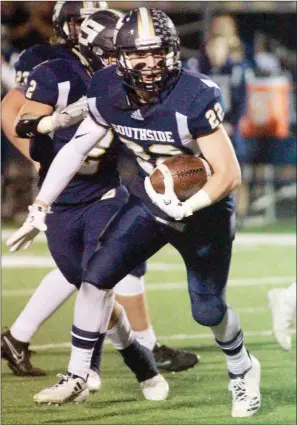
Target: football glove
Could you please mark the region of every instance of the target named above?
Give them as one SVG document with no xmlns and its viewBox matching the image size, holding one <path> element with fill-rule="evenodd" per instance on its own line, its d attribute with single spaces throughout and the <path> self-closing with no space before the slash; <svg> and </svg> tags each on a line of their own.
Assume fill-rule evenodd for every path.
<svg viewBox="0 0 297 425">
<path fill-rule="evenodd" d="M 87 100 L 86 96 L 82 96 L 78 101 L 71 104 L 59 111 L 55 111 L 52 115 L 48 116 L 40 117 L 37 127 L 38 132 L 43 134 L 47 134 L 57 129 L 62 128 L 66 128 L 80 122 L 87 116 L 88 112 Z"/>
<path fill-rule="evenodd" d="M 29 211 L 28 217 L 22 226 L 7 240 L 6 244 L 9 248 L 9 252 L 14 252 L 22 248 L 27 249 L 31 244 L 40 231 L 44 232 L 47 230 L 47 226 L 45 223 L 46 214 L 50 212 L 50 210 L 34 203 L 33 205 L 28 207 Z"/>
<path fill-rule="evenodd" d="M 161 164 L 157 167 L 163 175 L 164 179 L 164 185 L 165 189 L 164 194 L 160 194 L 155 191 L 152 185 L 149 177 L 146 177 L 144 182 L 145 190 L 152 202 L 168 215 L 178 221 L 193 214 L 191 208 L 185 203 L 180 201 L 176 195 L 174 191 L 174 182 L 170 172 L 168 168 L 163 164 Z"/>
<path fill-rule="evenodd" d="M 65 123 L 67 119 L 67 126 L 63 123 L 62 127 L 66 126 L 67 127 L 71 125 L 73 125 L 83 120 L 87 116 L 88 112 L 88 107 L 87 98 L 86 96 L 82 96 L 78 101 L 71 104 L 66 107 L 62 110 L 60 112 L 61 118 Z"/>
</svg>

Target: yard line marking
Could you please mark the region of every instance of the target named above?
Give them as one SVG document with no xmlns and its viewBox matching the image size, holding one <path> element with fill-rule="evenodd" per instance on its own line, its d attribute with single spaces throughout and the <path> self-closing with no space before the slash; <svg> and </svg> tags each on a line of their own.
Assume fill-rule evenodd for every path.
<svg viewBox="0 0 297 425">
<path fill-rule="evenodd" d="M 276 284 L 284 286 L 296 280 L 296 277 L 290 276 L 273 276 L 269 277 L 244 278 L 240 279 L 230 279 L 228 282 L 228 287 L 263 286 L 271 285 L 272 284 Z M 155 291 L 187 289 L 187 282 L 186 281 L 182 282 L 160 283 L 146 283 L 146 291 Z M 2 297 L 13 297 L 30 295 L 34 292 L 36 288 L 30 288 L 22 289 L 18 288 L 16 289 L 12 289 L 2 290 Z"/>
<path fill-rule="evenodd" d="M 49 256 L 40 256 L 24 255 L 20 256 L 2 255 L 2 268 L 40 268 L 55 267 L 56 265 L 53 259 Z M 174 264 L 159 262 L 152 262 L 152 261 L 148 263 L 148 270 L 157 271 L 183 270 L 185 270 L 185 267 L 182 263 L 178 264 Z"/>
<path fill-rule="evenodd" d="M 228 287 L 241 287 L 260 286 L 264 286 L 273 284 L 284 285 L 284 286 L 295 281 L 297 277 L 293 276 L 273 276 L 269 277 L 244 278 L 238 279 L 228 279 Z M 175 290 L 183 289 L 183 288 L 187 289 L 187 284 L 186 279 L 184 282 L 156 283 L 146 284 L 146 290 L 149 291 Z"/>
<path fill-rule="evenodd" d="M 1 293 L 2 297 L 16 297 L 29 295 L 33 294 L 36 289 L 37 288 L 30 288 L 28 289 L 20 289 L 4 290 L 3 289 Z"/>
<path fill-rule="evenodd" d="M 281 233 L 283 234 L 265 233 L 260 234 L 258 233 L 242 233 L 240 232 L 236 234 L 235 244 L 246 244 L 244 245 L 256 244 L 267 245 L 265 244 L 288 245 L 296 245 L 296 235 L 293 233 Z M 6 229 L 2 231 L 2 239 L 7 240 L 17 229 Z M 45 242 L 46 238 L 44 233 L 40 233 L 34 240 L 36 242 Z"/>
<path fill-rule="evenodd" d="M 22 256 L 2 255 L 2 268 L 7 268 L 11 269 L 20 268 L 35 268 L 33 269 L 42 268 L 51 268 L 56 266 L 54 261 L 51 257 L 47 256 L 36 256 L 28 255 Z M 158 262 L 154 262 L 149 259 L 148 266 L 148 271 L 170 271 L 185 270 L 185 267 L 183 263 L 177 264 Z M 296 277 L 289 277 L 294 281 Z M 178 283 L 178 285 L 183 285 L 183 283 Z M 275 277 L 276 280 L 281 278 Z M 284 277 L 284 279 L 288 279 L 288 277 Z M 250 286 L 254 286 L 253 282 Z M 258 280 L 264 278 L 257 278 Z M 250 278 L 253 280 L 255 278 Z M 158 286 L 161 284 L 157 284 Z"/>
<path fill-rule="evenodd" d="M 49 256 L 31 256 L 33 255 L 27 256 L 28 255 L 23 256 L 19 256 L 3 255 L 2 258 L 2 268 L 38 268 L 55 267 L 55 263 L 53 259 Z"/>
<path fill-rule="evenodd" d="M 214 339 L 213 335 L 210 333 L 208 334 L 194 334 L 190 335 L 184 334 L 180 334 L 165 336 L 159 336 L 158 338 L 161 340 L 181 340 L 204 339 Z M 71 348 L 71 342 L 62 342 L 64 343 L 49 344 L 35 345 L 29 346 L 33 350 L 45 350 L 59 348 Z M 263 330 L 261 331 L 245 331 L 244 334 L 245 337 L 260 336 L 273 336 L 273 330 Z M 292 334 L 296 334 L 296 330 L 294 329 L 289 332 Z M 105 340 L 105 344 L 111 344 L 109 340 Z"/>
</svg>

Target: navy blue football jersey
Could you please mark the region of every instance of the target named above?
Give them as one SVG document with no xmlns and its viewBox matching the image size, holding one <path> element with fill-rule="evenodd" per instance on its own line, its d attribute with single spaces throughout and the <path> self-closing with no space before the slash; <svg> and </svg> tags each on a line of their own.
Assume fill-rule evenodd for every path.
<svg viewBox="0 0 297 425">
<path fill-rule="evenodd" d="M 60 58 L 65 59 L 71 59 L 75 58 L 74 54 L 67 48 L 61 45 L 37 44 L 25 50 L 19 55 L 18 59 L 14 65 L 16 73 L 16 84 L 18 87 L 26 85 L 28 76 L 30 71 L 36 66 L 47 60 L 51 60 Z"/>
<path fill-rule="evenodd" d="M 151 210 L 160 216 L 160 210 L 153 206 L 145 192 L 143 184 L 144 177 L 150 174 L 159 163 L 174 155 L 185 153 L 185 154 L 200 155 L 201 153 L 195 139 L 215 131 L 224 119 L 224 106 L 219 87 L 205 75 L 182 70 L 180 77 L 173 89 L 163 93 L 155 103 L 139 105 L 133 105 L 126 92 L 122 80 L 116 75 L 116 66 L 110 66 L 96 73 L 92 79 L 87 93 L 89 110 L 95 121 L 104 126 L 112 127 L 122 143 L 136 155 L 137 165 L 137 174 L 131 179 L 128 188 L 132 193 L 142 199 Z M 223 202 L 232 202 L 230 197 Z"/>
<path fill-rule="evenodd" d="M 82 96 L 86 95 L 87 87 L 91 78 L 82 63 L 78 60 L 55 59 L 41 63 L 30 72 L 25 89 L 26 99 L 52 106 L 54 110 L 58 111 L 79 100 Z M 55 204 L 77 204 L 91 201 L 99 198 L 107 191 L 119 185 L 119 179 L 116 167 L 116 158 L 117 150 L 112 131 L 109 131 L 105 138 L 91 151 L 79 171 L 57 199 Z M 66 128 L 57 130 L 49 135 L 38 135 L 31 139 L 30 152 L 32 159 L 40 163 L 40 185 L 42 183 L 54 157 L 63 146 L 71 140 L 79 125 L 79 123 Z"/>
</svg>

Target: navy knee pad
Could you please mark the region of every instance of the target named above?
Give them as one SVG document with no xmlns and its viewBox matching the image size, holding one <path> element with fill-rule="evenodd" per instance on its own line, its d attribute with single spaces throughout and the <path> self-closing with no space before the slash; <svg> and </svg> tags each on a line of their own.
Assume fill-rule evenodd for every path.
<svg viewBox="0 0 297 425">
<path fill-rule="evenodd" d="M 227 307 L 225 300 L 221 296 L 212 294 L 195 294 L 191 293 L 192 313 L 194 319 L 201 325 L 210 327 L 218 325 L 222 321 L 226 311 Z"/>
</svg>

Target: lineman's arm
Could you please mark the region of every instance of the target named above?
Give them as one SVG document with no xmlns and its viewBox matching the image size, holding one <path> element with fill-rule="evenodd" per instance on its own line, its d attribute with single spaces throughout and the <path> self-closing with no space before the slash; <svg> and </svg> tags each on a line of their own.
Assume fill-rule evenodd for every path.
<svg viewBox="0 0 297 425">
<path fill-rule="evenodd" d="M 92 118 L 89 115 L 80 125 L 72 139 L 59 151 L 51 165 L 38 195 L 37 195 L 35 203 L 46 208 L 51 205 L 60 194 L 66 187 L 72 178 L 76 173 L 87 155 L 107 133 L 108 128 L 96 124 Z"/>
<path fill-rule="evenodd" d="M 67 127 L 78 123 L 84 118 L 85 112 L 87 109 L 87 101 L 85 95 L 81 99 L 69 105 L 59 112 L 54 110 L 54 108 L 50 105 L 27 99 L 19 113 L 15 125 L 15 131 L 19 137 L 29 138 L 38 133 L 43 134 L 48 134 L 57 129 Z"/>
<path fill-rule="evenodd" d="M 53 161 L 38 195 L 33 205 L 29 207 L 29 215 L 21 228 L 19 229 L 8 239 L 7 245 L 12 253 L 22 248 L 27 249 L 40 231 L 46 231 L 47 227 L 45 223 L 46 215 L 49 211 L 48 206 L 51 205 L 67 185 L 76 172 L 77 172 L 86 156 L 106 134 L 108 129 L 96 124 L 91 117 L 87 117 L 81 124 L 73 138 L 60 150 Z"/>
<path fill-rule="evenodd" d="M 14 123 L 19 112 L 22 107 L 26 101 L 25 97 L 21 91 L 16 88 L 12 88 L 5 96 L 2 101 L 2 128 L 5 134 L 8 139 L 27 159 L 31 161 L 36 169 L 37 171 L 39 168 L 39 164 L 31 159 L 29 152 L 29 146 L 30 142 L 29 139 L 23 139 L 17 136 L 15 132 Z"/>
</svg>

